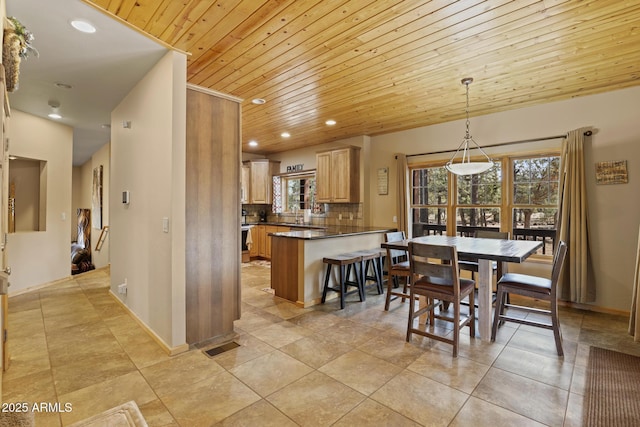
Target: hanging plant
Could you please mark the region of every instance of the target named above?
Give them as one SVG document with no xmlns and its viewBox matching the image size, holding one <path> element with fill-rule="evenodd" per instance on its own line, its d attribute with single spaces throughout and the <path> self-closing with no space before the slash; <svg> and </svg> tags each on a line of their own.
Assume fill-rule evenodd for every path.
<svg viewBox="0 0 640 427">
<path fill-rule="evenodd" d="M 18 89 L 19 70 L 21 59 L 26 59 L 29 55 L 38 56 L 38 52 L 33 45 L 34 35 L 14 17 L 10 17 L 6 19 L 3 37 L 3 49 L 2 62 L 5 68 L 5 74 L 7 91 L 12 92 Z"/>
</svg>

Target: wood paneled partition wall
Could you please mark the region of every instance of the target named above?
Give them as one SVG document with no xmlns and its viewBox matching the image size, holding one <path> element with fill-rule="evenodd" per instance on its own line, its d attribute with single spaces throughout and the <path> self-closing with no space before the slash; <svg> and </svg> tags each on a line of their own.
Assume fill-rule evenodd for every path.
<svg viewBox="0 0 640 427">
<path fill-rule="evenodd" d="M 189 344 L 211 341 L 223 341 L 233 333 L 233 321 L 240 318 L 240 259 L 241 255 L 240 206 L 240 175 L 241 159 L 240 136 L 240 104 L 238 100 L 201 88 L 189 85 L 187 92 L 186 189 L 186 337 Z"/>
</svg>

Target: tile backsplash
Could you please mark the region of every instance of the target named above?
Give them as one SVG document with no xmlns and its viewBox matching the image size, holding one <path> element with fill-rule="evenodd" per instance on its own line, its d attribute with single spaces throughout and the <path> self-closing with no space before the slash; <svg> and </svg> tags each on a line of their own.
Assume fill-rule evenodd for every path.
<svg viewBox="0 0 640 427">
<path fill-rule="evenodd" d="M 324 205 L 324 213 L 320 214 L 311 214 L 310 219 L 310 225 L 321 226 L 363 226 L 364 224 L 362 203 L 342 203 L 332 204 L 328 203 Z M 259 211 L 264 210 L 267 214 L 267 221 L 271 223 L 292 223 L 296 222 L 296 215 L 291 213 L 283 213 L 277 214 L 272 212 L 271 205 L 251 205 L 247 204 L 242 206 L 247 212 L 247 223 L 254 223 L 259 222 Z M 297 217 L 299 221 L 303 213 L 299 213 Z"/>
</svg>

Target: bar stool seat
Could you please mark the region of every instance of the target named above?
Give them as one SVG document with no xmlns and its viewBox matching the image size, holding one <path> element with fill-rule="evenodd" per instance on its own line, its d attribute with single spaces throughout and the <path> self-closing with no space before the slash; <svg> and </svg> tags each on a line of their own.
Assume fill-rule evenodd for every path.
<svg viewBox="0 0 640 427">
<path fill-rule="evenodd" d="M 340 293 L 340 308 L 344 309 L 346 296 L 358 292 L 361 303 L 365 299 L 361 268 L 362 260 L 362 255 L 355 253 L 345 253 L 323 258 L 323 263 L 327 264 L 325 276 L 323 292 L 321 302 L 325 303 L 328 290 Z M 335 288 L 329 285 L 333 264 L 339 268 L 339 282 Z M 350 280 L 352 266 L 354 271 L 355 280 Z M 347 292 L 348 287 L 355 287 L 356 289 Z"/>
<path fill-rule="evenodd" d="M 367 285 L 367 281 L 374 281 L 370 286 L 375 285 L 378 295 L 383 294 L 383 279 L 382 270 L 383 258 L 386 254 L 385 250 L 377 248 L 354 252 L 354 254 L 362 255 L 361 274 L 361 281 L 366 291 Z"/>
</svg>

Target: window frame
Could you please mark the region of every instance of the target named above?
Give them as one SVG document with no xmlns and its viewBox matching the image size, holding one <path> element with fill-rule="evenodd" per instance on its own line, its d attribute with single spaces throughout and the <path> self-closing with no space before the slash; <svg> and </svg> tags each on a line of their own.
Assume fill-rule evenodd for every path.
<svg viewBox="0 0 640 427">
<path fill-rule="evenodd" d="M 298 181 L 302 179 L 310 179 L 317 180 L 316 169 L 306 170 L 292 173 L 280 174 L 279 176 L 280 180 L 282 204 L 282 211 L 279 213 L 288 214 L 295 214 L 296 212 L 289 209 L 289 195 L 288 191 L 289 187 L 289 181 L 295 180 Z M 311 209 L 312 213 L 314 210 L 314 205 L 317 205 L 317 193 L 315 196 L 310 193 L 309 198 L 308 206 L 304 208 L 300 207 L 301 201 L 298 201 L 298 214 L 304 209 Z"/>
<path fill-rule="evenodd" d="M 446 226 L 446 236 L 458 236 L 456 214 L 458 208 L 483 207 L 498 207 L 500 211 L 500 231 L 509 231 L 513 237 L 513 209 L 520 208 L 524 205 L 514 203 L 513 187 L 513 168 L 514 160 L 541 157 L 561 157 L 560 147 L 556 149 L 551 148 L 517 153 L 513 152 L 492 155 L 492 159 L 500 165 L 502 170 L 501 189 L 501 201 L 499 205 L 470 205 L 458 203 L 458 176 L 449 172 L 448 187 L 448 202 L 445 208 L 447 217 Z M 443 167 L 449 159 L 441 159 L 409 164 L 409 176 L 412 177 L 415 169 Z M 410 188 L 412 196 L 409 202 L 410 212 L 410 219 L 413 220 L 413 213 L 415 208 L 430 208 L 435 206 L 413 204 L 413 180 L 410 180 Z M 553 258 L 553 253 L 543 254 L 536 254 L 530 255 L 529 260 L 544 262 L 551 262 Z M 558 203 L 556 206 L 542 205 L 536 207 L 544 208 L 548 207 L 559 208 Z M 558 171 L 561 179 L 562 172 Z"/>
</svg>

